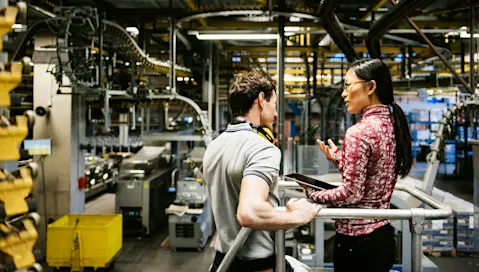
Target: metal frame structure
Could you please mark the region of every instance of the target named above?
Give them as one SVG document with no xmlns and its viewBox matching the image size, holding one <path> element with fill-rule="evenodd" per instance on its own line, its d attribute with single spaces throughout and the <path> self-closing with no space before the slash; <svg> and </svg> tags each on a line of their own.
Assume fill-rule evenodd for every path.
<svg viewBox="0 0 479 272">
<path fill-rule="evenodd" d="M 181 95 L 175 94 L 171 94 L 173 95 L 151 95 L 147 97 L 150 99 L 155 99 L 172 100 L 176 99 L 185 102 L 191 106 L 197 113 L 200 118 L 200 121 L 202 125 L 203 129 L 203 133 L 204 135 L 203 140 L 206 146 L 210 145 L 209 144 L 213 139 L 213 133 L 209 121 L 207 117 L 198 105 L 198 104 L 191 99 Z"/>
<path fill-rule="evenodd" d="M 438 153 L 440 150 L 440 144 L 444 141 L 443 137 L 443 133 L 446 126 L 451 125 L 453 121 L 453 117 L 456 116 L 459 111 L 465 108 L 472 106 L 479 106 L 479 96 L 473 95 L 466 100 L 458 103 L 452 107 L 448 109 L 444 114 L 440 122 L 437 130 L 435 135 L 436 137 L 434 142 L 431 146 L 431 152 L 428 154 L 427 159 L 428 164 L 425 175 L 423 181 L 423 191 L 431 196 L 440 162 L 437 158 Z"/>
<path fill-rule="evenodd" d="M 452 209 L 442 204 L 423 192 L 403 185 L 397 184 L 394 190 L 403 191 L 416 198 L 433 209 L 416 208 L 406 209 L 369 209 L 323 208 L 318 214 L 316 218 L 327 219 L 384 219 L 409 220 L 411 228 L 411 244 L 412 248 L 411 252 L 412 268 L 413 272 L 422 272 L 422 236 L 425 220 L 446 219 L 452 215 Z M 218 268 L 217 272 L 226 272 L 238 251 L 244 243 L 251 232 L 251 229 L 243 227 Z M 276 231 L 276 271 L 282 272 L 285 271 L 285 243 L 284 230 Z M 300 186 L 295 182 L 284 182 L 282 189 L 293 188 Z M 279 207 L 280 210 L 284 210 L 284 207 Z M 283 193 L 283 202 L 284 200 L 284 191 Z"/>
</svg>

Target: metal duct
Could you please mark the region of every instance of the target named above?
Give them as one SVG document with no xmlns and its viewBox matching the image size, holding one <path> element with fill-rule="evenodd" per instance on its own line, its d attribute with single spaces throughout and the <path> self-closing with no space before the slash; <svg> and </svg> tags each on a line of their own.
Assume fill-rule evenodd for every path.
<svg viewBox="0 0 479 272">
<path fill-rule="evenodd" d="M 395 7 L 391 9 L 379 19 L 374 22 L 369 31 L 366 42 L 366 46 L 370 54 L 371 58 L 381 58 L 381 53 L 378 38 L 384 34 L 395 24 L 401 19 L 406 17 L 412 13 L 417 9 L 424 9 L 436 0 L 401 0 Z"/>
<path fill-rule="evenodd" d="M 353 46 L 350 41 L 346 34 L 342 28 L 339 21 L 337 17 L 333 11 L 334 4 L 334 0 L 321 0 L 318 10 L 318 16 L 322 19 L 322 23 L 324 28 L 328 33 L 340 49 L 345 55 L 348 61 L 352 62 L 357 59 L 357 56 Z"/>
</svg>

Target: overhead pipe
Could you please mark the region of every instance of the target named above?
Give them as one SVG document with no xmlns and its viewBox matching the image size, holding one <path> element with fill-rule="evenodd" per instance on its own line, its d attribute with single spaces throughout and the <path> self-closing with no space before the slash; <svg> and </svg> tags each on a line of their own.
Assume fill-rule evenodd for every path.
<svg viewBox="0 0 479 272">
<path fill-rule="evenodd" d="M 434 0 L 425 0 L 421 1 L 415 0 L 401 0 L 395 7 L 391 9 L 384 15 L 373 23 L 367 36 L 366 45 L 370 54 L 371 58 L 381 58 L 381 53 L 378 38 L 385 34 L 389 29 L 401 19 L 407 16 L 417 9 L 422 9 L 430 5 Z"/>
<path fill-rule="evenodd" d="M 357 59 L 357 55 L 354 48 L 344 30 L 341 26 L 339 21 L 336 15 L 333 11 L 334 5 L 334 0 L 321 0 L 318 10 L 318 16 L 322 19 L 322 23 L 324 28 L 328 33 L 340 49 L 345 55 L 348 61 L 352 62 Z"/>
</svg>

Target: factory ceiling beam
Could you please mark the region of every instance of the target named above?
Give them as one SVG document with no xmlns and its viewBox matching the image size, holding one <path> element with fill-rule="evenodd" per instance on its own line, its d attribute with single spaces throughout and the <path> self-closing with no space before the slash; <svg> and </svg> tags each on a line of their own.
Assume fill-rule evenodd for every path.
<svg viewBox="0 0 479 272">
<path fill-rule="evenodd" d="M 188 6 L 191 10 L 195 11 L 199 10 L 198 9 L 195 4 L 192 0 L 182 0 L 184 4 Z M 204 27 L 208 27 L 208 26 L 205 20 L 203 19 L 205 18 L 198 18 L 198 20 L 202 25 Z"/>
<path fill-rule="evenodd" d="M 372 58 L 381 58 L 381 50 L 379 46 L 378 38 L 387 32 L 389 28 L 397 22 L 402 18 L 407 16 L 412 13 L 415 9 L 427 7 L 433 0 L 425 0 L 421 1 L 413 0 L 402 0 L 401 2 L 379 19 L 375 21 L 371 27 L 367 38 L 366 45 L 370 54 Z"/>
<path fill-rule="evenodd" d="M 320 23 L 320 18 L 310 14 L 296 12 L 286 11 L 274 11 L 268 12 L 270 11 L 256 10 L 229 10 L 227 11 L 222 11 L 208 12 L 197 14 L 192 15 L 182 18 L 176 23 L 180 27 L 189 22 L 203 18 L 204 19 L 217 17 L 240 16 L 254 16 L 275 17 L 280 16 L 291 17 L 295 17 L 300 18 L 306 20 L 312 20 L 313 22 Z"/>
<path fill-rule="evenodd" d="M 407 17 L 406 18 L 408 22 L 411 26 L 413 28 L 417 31 L 418 35 L 428 44 L 430 48 L 439 58 L 450 71 L 456 78 L 470 93 L 474 94 L 475 92 L 474 88 L 472 86 L 473 84 L 469 85 L 455 70 L 448 62 L 444 56 L 437 50 L 435 46 L 429 39 L 419 28 L 414 22 L 413 20 Z M 392 4 L 396 5 L 396 0 L 389 0 Z M 473 66 L 474 58 L 471 58 L 472 62 Z M 471 5 L 471 10 L 473 10 L 473 5 Z M 471 77 L 474 75 L 471 71 Z M 475 39 L 470 39 L 473 40 Z"/>
<path fill-rule="evenodd" d="M 333 10 L 334 4 L 334 0 L 322 0 L 319 7 L 317 12 L 319 16 L 322 20 L 323 26 L 327 31 L 336 44 L 341 50 L 345 55 L 349 62 L 352 62 L 357 59 L 357 56 L 355 50 L 340 24 L 340 23 Z"/>
<path fill-rule="evenodd" d="M 265 46 L 258 47 L 246 46 L 237 46 L 225 45 L 223 49 L 226 51 L 239 52 L 243 51 L 248 52 L 276 52 L 276 47 L 270 46 L 271 47 Z M 289 46 L 285 48 L 286 51 L 307 52 L 333 52 L 340 53 L 340 51 L 333 51 L 328 48 L 322 47 L 313 48 L 308 46 Z M 401 53 L 399 46 L 383 46 L 382 49 L 383 53 L 393 54 L 397 54 Z M 413 45 L 414 51 L 417 53 L 428 53 L 429 49 L 424 47 L 421 45 Z M 367 48 L 363 46 L 355 46 L 356 52 L 367 52 Z"/>
<path fill-rule="evenodd" d="M 382 7 L 387 1 L 388 0 L 375 0 L 375 3 L 368 8 L 365 14 L 361 19 L 361 21 L 366 21 L 372 14 L 374 12 L 378 9 Z"/>
</svg>

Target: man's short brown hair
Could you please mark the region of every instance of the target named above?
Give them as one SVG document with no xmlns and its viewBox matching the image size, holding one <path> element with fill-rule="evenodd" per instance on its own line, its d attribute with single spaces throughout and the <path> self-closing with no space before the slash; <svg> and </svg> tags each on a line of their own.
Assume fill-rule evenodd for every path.
<svg viewBox="0 0 479 272">
<path fill-rule="evenodd" d="M 275 86 L 272 81 L 260 72 L 256 71 L 252 71 L 245 74 L 236 74 L 233 82 L 230 87 L 229 94 L 229 104 L 232 111 L 233 117 L 242 116 L 247 114 L 252 107 L 255 101 L 258 97 L 261 92 L 263 92 L 266 100 L 268 101 L 276 90 Z"/>
</svg>

